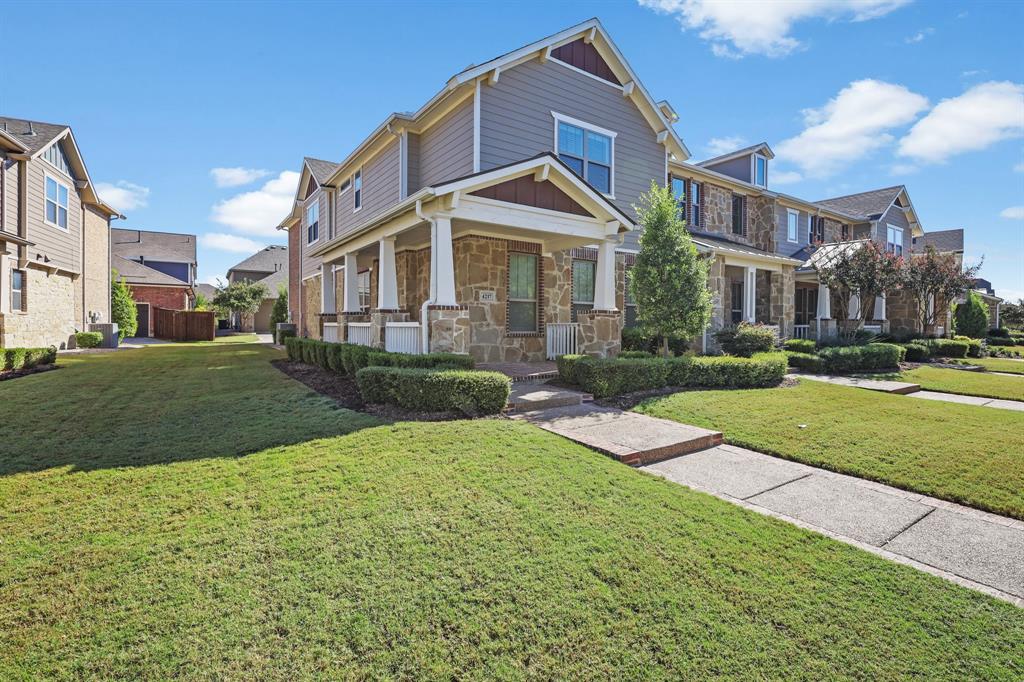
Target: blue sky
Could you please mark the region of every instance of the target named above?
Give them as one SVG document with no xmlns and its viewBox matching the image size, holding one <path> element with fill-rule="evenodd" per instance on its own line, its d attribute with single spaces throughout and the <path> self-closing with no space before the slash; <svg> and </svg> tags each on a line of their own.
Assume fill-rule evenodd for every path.
<svg viewBox="0 0 1024 682">
<path fill-rule="evenodd" d="M 862 1 L 858 2 L 737 3 L 696 0 L 645 0 L 639 3 L 269 3 L 34 3 L 33 15 L 48 17 L 45 30 L 4 31 L 5 57 L 0 64 L 0 113 L 71 125 L 104 198 L 123 207 L 129 227 L 200 234 L 200 278 L 209 281 L 248 254 L 236 249 L 285 241 L 271 229 L 287 210 L 303 154 L 339 161 L 392 111 L 415 110 L 460 70 L 597 14 L 654 97 L 669 99 L 681 116 L 677 129 L 698 160 L 730 145 L 767 141 L 778 154 L 769 180 L 773 189 L 812 199 L 905 183 L 926 230 L 966 227 L 968 258 L 986 257 L 983 273 L 1003 296 L 1024 297 L 1024 53 L 1018 30 L 1024 23 L 1024 3 Z M 18 2 L 0 9 L 9 18 Z"/>
</svg>

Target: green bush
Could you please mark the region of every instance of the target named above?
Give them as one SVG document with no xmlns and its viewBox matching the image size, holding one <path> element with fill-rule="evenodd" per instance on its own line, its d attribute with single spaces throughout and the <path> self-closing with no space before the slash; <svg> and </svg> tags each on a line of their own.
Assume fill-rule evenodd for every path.
<svg viewBox="0 0 1024 682">
<path fill-rule="evenodd" d="M 285 329 L 287 330 L 275 330 L 277 344 L 281 345 L 285 344 L 288 338 L 292 338 L 296 336 L 295 330 Z"/>
<path fill-rule="evenodd" d="M 666 386 L 718 388 L 727 387 L 751 388 L 775 385 L 782 379 L 787 370 L 786 356 L 782 353 L 762 353 L 749 358 L 727 356 L 715 357 L 682 356 L 668 359 L 656 358 L 631 358 L 603 359 L 578 356 L 566 356 L 560 367 L 561 377 L 572 377 L 572 381 L 597 398 L 602 398 Z"/>
<path fill-rule="evenodd" d="M 410 368 L 440 368 L 473 369 L 475 365 L 471 356 L 459 354 L 438 352 L 419 355 L 372 350 L 368 353 L 367 366 L 388 366 Z"/>
<path fill-rule="evenodd" d="M 818 346 L 814 340 L 806 339 L 789 339 L 784 342 L 783 346 L 786 351 L 790 351 L 807 354 L 813 354 Z"/>
<path fill-rule="evenodd" d="M 715 337 L 724 352 L 737 357 L 751 357 L 756 353 L 770 351 L 775 347 L 778 341 L 776 328 L 765 325 L 742 323 L 735 328 L 716 332 Z"/>
<path fill-rule="evenodd" d="M 634 327 L 623 328 L 621 335 L 623 351 L 645 351 L 655 356 L 662 355 L 662 338 L 657 335 L 649 335 Z M 689 340 L 676 337 L 669 337 L 669 350 L 674 355 L 681 355 L 689 350 Z"/>
<path fill-rule="evenodd" d="M 102 343 L 103 337 L 102 333 L 98 332 L 76 332 L 75 335 L 76 346 L 79 348 L 96 348 Z"/>
<path fill-rule="evenodd" d="M 560 379 L 565 382 L 572 384 L 579 383 L 575 373 L 575 369 L 579 361 L 584 359 L 588 356 L 576 354 L 561 355 L 556 357 L 556 363 Z"/>
<path fill-rule="evenodd" d="M 0 349 L 0 369 L 9 370 L 30 369 L 39 365 L 55 364 L 57 360 L 57 349 L 53 346 L 45 348 L 40 347 L 28 348 L 14 348 Z"/>
<path fill-rule="evenodd" d="M 903 346 L 906 350 L 905 359 L 910 362 L 928 362 L 931 356 L 931 351 L 928 345 L 924 343 L 908 343 Z"/>
<path fill-rule="evenodd" d="M 327 367 L 331 370 L 337 373 L 345 373 L 343 361 L 344 344 L 336 343 L 327 343 L 326 353 Z"/>
<path fill-rule="evenodd" d="M 650 352 L 646 351 L 624 350 L 619 353 L 617 357 L 624 359 L 628 359 L 651 358 L 656 357 Z"/>
<path fill-rule="evenodd" d="M 987 336 L 991 337 L 995 337 L 1008 338 L 1011 336 L 1009 329 L 1002 327 L 993 327 L 988 330 Z"/>
<path fill-rule="evenodd" d="M 956 305 L 954 311 L 954 328 L 958 334 L 974 338 L 981 338 L 985 336 L 989 326 L 988 309 L 980 295 L 974 291 L 969 291 L 964 303 Z"/>
<path fill-rule="evenodd" d="M 982 350 L 981 340 L 963 336 L 954 336 L 954 341 L 961 341 L 968 344 L 968 348 L 967 355 L 970 357 L 978 358 L 982 357 L 983 349 Z"/>
<path fill-rule="evenodd" d="M 905 347 L 886 343 L 871 343 L 863 346 L 841 346 L 822 349 L 819 354 L 823 371 L 834 374 L 855 371 L 877 370 L 894 368 L 902 361 L 906 353 Z"/>
<path fill-rule="evenodd" d="M 822 365 L 821 359 L 816 354 L 794 351 L 786 350 L 787 361 L 789 366 L 812 372 L 820 372 Z"/>
<path fill-rule="evenodd" d="M 587 357 L 577 361 L 572 371 L 578 385 L 596 398 L 603 398 L 638 391 L 659 388 L 666 385 L 668 374 L 668 361 L 660 358 L 642 359 L 594 358 Z"/>
<path fill-rule="evenodd" d="M 742 388 L 752 388 L 776 385 L 787 373 L 787 358 L 785 353 L 760 353 L 750 358 L 723 356 L 711 356 L 675 358 L 669 361 L 668 385 L 686 387 L 719 388 L 731 387 Z"/>
<path fill-rule="evenodd" d="M 1003 346 L 1013 346 L 1020 345 L 1024 346 L 1024 339 L 1012 337 L 990 337 L 992 336 L 986 338 L 986 344 L 990 346 L 994 345 Z"/>
<path fill-rule="evenodd" d="M 933 357 L 962 358 L 967 357 L 969 346 L 968 342 L 948 339 L 932 339 L 927 342 Z"/>
<path fill-rule="evenodd" d="M 471 370 L 410 368 L 383 366 L 371 366 L 360 369 L 355 375 L 363 400 L 369 403 L 385 403 L 416 411 L 431 412 L 459 411 L 471 416 L 500 413 L 506 406 L 511 386 L 510 379 L 502 373 Z"/>
<path fill-rule="evenodd" d="M 284 339 L 284 344 L 288 360 L 292 362 L 296 362 L 300 360 L 301 354 L 301 339 L 295 336 Z"/>
<path fill-rule="evenodd" d="M 371 350 L 369 347 L 355 344 L 346 344 L 347 347 L 343 354 L 343 361 L 346 373 L 354 377 L 360 369 L 367 367 Z"/>
<path fill-rule="evenodd" d="M 125 337 L 132 337 L 138 332 L 137 307 L 131 295 L 131 290 L 125 279 L 119 276 L 117 271 L 113 269 L 111 285 L 111 321 L 119 326 L 119 337 L 122 341 Z"/>
</svg>

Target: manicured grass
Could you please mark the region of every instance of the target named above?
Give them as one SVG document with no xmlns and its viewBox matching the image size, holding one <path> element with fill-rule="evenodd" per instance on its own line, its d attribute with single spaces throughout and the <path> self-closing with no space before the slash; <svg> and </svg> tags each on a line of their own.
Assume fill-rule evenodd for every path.
<svg viewBox="0 0 1024 682">
<path fill-rule="evenodd" d="M 986 368 L 986 370 L 991 371 L 1018 374 L 1024 374 L 1024 360 L 1019 359 L 990 357 L 988 358 L 972 358 L 968 360 L 968 364 L 976 364 Z"/>
<path fill-rule="evenodd" d="M 1010 376 L 937 367 L 922 366 L 915 369 L 902 372 L 891 377 L 904 381 L 920 384 L 923 389 L 928 390 L 992 398 L 1024 401 L 1024 377 Z M 975 359 L 971 359 L 971 364 L 975 364 Z"/>
<path fill-rule="evenodd" d="M 804 380 L 797 387 L 754 390 L 685 392 L 649 401 L 637 407 L 640 412 L 722 431 L 727 442 L 844 473 L 851 474 L 1017 518 L 1024 518 L 1024 413 L 918 399 Z"/>
<path fill-rule="evenodd" d="M 400 678 L 709 678 L 1014 679 L 1022 674 L 1024 622 L 1019 609 L 928 575 L 634 470 L 523 423 L 500 420 L 385 425 L 333 406 L 267 365 L 275 352 L 255 345 L 168 346 L 68 359 L 66 369 L 0 384 L 0 399 L 32 408 L 8 411 L 0 461 L 0 679 L 81 678 L 329 679 Z"/>
</svg>

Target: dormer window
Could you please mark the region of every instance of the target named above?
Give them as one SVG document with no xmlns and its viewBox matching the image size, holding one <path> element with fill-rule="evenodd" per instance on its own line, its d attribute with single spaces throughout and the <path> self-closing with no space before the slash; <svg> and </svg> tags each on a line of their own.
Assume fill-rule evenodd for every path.
<svg viewBox="0 0 1024 682">
<path fill-rule="evenodd" d="M 762 188 L 766 188 L 767 180 L 767 158 L 759 154 L 753 154 L 753 168 L 752 175 L 754 184 Z"/>
<path fill-rule="evenodd" d="M 555 118 L 555 145 L 559 158 L 577 174 L 599 191 L 609 196 L 613 195 L 614 177 L 614 143 L 616 133 L 552 112 Z"/>
</svg>

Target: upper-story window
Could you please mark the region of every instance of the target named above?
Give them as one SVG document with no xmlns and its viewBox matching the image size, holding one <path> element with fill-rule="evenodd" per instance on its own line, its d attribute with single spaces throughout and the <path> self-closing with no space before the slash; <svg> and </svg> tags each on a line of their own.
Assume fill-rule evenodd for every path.
<svg viewBox="0 0 1024 682">
<path fill-rule="evenodd" d="M 307 244 L 311 244 L 319 240 L 319 201 L 317 200 L 306 208 L 306 214 Z"/>
<path fill-rule="evenodd" d="M 353 212 L 359 211 L 362 207 L 362 172 L 360 168 L 354 174 L 352 180 L 352 186 L 354 190 L 353 195 Z"/>
<path fill-rule="evenodd" d="M 732 231 L 733 235 L 746 236 L 746 197 L 740 194 L 732 194 Z"/>
<path fill-rule="evenodd" d="M 812 243 L 825 243 L 825 221 L 824 217 L 818 216 L 812 216 L 811 219 L 810 235 L 809 240 Z"/>
<path fill-rule="evenodd" d="M 596 189 L 607 195 L 614 195 L 614 143 L 616 133 L 555 113 L 555 145 L 559 158 Z"/>
<path fill-rule="evenodd" d="M 687 202 L 686 181 L 681 178 L 672 177 L 670 183 L 672 192 L 677 202 L 680 220 L 687 220 Z"/>
<path fill-rule="evenodd" d="M 887 225 L 887 237 L 886 250 L 898 256 L 903 256 L 903 232 L 902 228 L 891 225 Z"/>
<path fill-rule="evenodd" d="M 690 188 L 690 225 L 694 227 L 701 227 L 701 184 L 692 180 L 689 182 Z"/>
<path fill-rule="evenodd" d="M 787 240 L 791 242 L 797 242 L 799 234 L 799 212 L 791 209 L 787 209 Z"/>
<path fill-rule="evenodd" d="M 64 230 L 68 229 L 69 188 L 48 175 L 45 175 L 45 222 Z"/>
<path fill-rule="evenodd" d="M 753 174 L 754 184 L 760 187 L 766 187 L 767 181 L 767 158 L 756 153 L 753 157 Z"/>
</svg>

